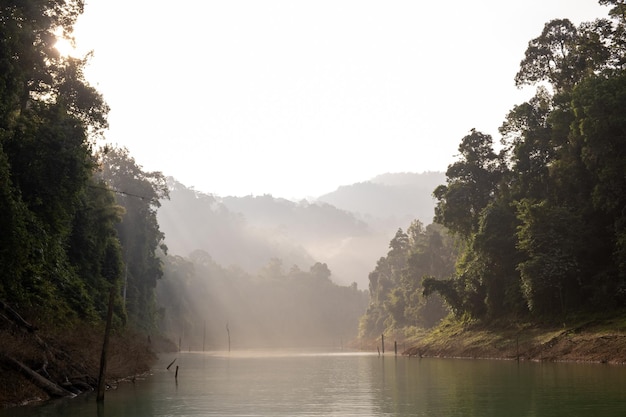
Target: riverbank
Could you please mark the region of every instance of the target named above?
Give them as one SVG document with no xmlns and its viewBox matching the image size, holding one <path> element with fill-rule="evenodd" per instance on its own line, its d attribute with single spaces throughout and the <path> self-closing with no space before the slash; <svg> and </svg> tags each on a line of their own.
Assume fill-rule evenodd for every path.
<svg viewBox="0 0 626 417">
<path fill-rule="evenodd" d="M 72 396 L 94 390 L 97 386 L 97 382 L 104 331 L 104 327 L 84 324 L 48 330 L 22 328 L 4 320 L 0 331 L 0 408 L 7 408 L 55 398 Z M 156 352 L 165 351 L 174 347 L 168 341 L 157 338 L 151 338 L 139 333 L 125 330 L 113 332 L 110 340 L 106 378 L 107 386 L 112 387 L 125 380 L 134 381 L 134 378 L 148 372 L 156 360 Z"/>
<path fill-rule="evenodd" d="M 404 351 L 404 355 L 425 357 L 470 358 L 539 361 L 550 361 L 585 362 L 619 364 L 626 364 L 626 314 L 614 317 L 580 319 L 570 324 L 555 325 L 519 324 L 492 324 L 488 326 L 477 322 L 462 323 L 448 320 L 432 331 L 424 334 L 409 343 L 412 346 Z"/>
</svg>

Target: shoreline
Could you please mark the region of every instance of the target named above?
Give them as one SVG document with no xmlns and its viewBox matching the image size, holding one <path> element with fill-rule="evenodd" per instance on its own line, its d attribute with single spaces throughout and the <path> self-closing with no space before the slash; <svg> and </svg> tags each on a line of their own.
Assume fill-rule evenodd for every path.
<svg viewBox="0 0 626 417">
<path fill-rule="evenodd" d="M 545 362 L 591 363 L 621 365 L 626 364 L 626 328 L 623 327 L 621 317 L 607 320 L 594 320 L 571 326 L 521 326 L 493 327 L 477 324 L 444 324 L 417 340 L 411 341 L 411 346 L 402 353 L 407 356 L 442 358 L 510 360 Z"/>
<path fill-rule="evenodd" d="M 64 397 L 73 398 L 96 391 L 103 332 L 101 328 L 84 325 L 51 332 L 12 332 L 7 329 L 0 329 L 0 335 L 5 343 L 0 351 L 0 410 L 30 405 Z M 145 335 L 127 330 L 113 332 L 109 348 L 106 378 L 107 391 L 121 384 L 139 379 L 153 368 L 159 354 L 166 352 L 172 346 L 171 342 L 163 338 L 155 337 L 151 340 Z"/>
</svg>

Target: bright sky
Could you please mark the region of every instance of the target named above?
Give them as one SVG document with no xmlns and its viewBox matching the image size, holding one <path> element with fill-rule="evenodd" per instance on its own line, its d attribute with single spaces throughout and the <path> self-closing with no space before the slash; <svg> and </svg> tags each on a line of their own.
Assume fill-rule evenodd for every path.
<svg viewBox="0 0 626 417">
<path fill-rule="evenodd" d="M 527 99 L 535 89 L 517 90 L 513 80 L 530 39 L 537 37 L 548 20 L 567 17 L 576 24 L 608 15 L 608 8 L 597 5 L 597 0 L 450 0 L 446 1 L 370 0 L 177 0 L 88 0 L 75 32 L 80 49 L 95 51 L 86 75 L 111 106 L 107 142 L 126 147 L 144 170 L 158 170 L 197 190 L 222 196 L 271 194 L 276 197 L 295 198 L 313 197 L 388 172 L 444 171 L 454 161 L 460 139 L 474 128 L 500 139 L 497 130 L 511 108 Z"/>
</svg>

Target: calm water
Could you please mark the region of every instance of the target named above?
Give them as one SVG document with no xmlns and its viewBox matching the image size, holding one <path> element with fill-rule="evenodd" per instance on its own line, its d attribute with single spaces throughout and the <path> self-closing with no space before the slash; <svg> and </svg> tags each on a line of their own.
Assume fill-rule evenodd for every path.
<svg viewBox="0 0 626 417">
<path fill-rule="evenodd" d="M 183 416 L 496 416 L 588 416 L 597 417 L 626 415 L 626 367 L 601 365 L 528 363 L 499 361 L 426 359 L 358 354 L 313 354 L 203 353 L 191 353 L 163 357 L 151 376 L 141 382 L 123 384 L 116 390 L 107 392 L 104 407 L 98 409 L 93 395 L 0 412 L 0 417 L 51 416 L 77 417 L 92 416 L 106 417 Z M 164 368 L 175 357 L 179 358 L 169 372 Z M 173 376 L 176 364 L 179 368 L 178 380 Z"/>
</svg>

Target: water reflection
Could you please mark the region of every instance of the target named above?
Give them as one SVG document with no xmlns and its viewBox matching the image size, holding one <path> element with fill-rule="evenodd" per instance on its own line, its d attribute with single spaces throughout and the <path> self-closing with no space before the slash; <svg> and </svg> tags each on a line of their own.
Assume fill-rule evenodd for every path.
<svg viewBox="0 0 626 417">
<path fill-rule="evenodd" d="M 108 392 L 102 409 L 96 407 L 95 396 L 84 396 L 68 401 L 60 401 L 37 407 L 26 407 L 0 413 L 0 417 L 53 416 L 77 416 L 96 415 L 100 417 L 185 416 L 426 416 L 606 416 L 625 415 L 626 368 L 602 365 L 551 364 L 493 361 L 426 359 L 357 354 L 314 354 L 297 352 L 262 354 L 258 352 L 235 352 L 228 354 L 185 353 L 178 355 L 179 375 L 176 381 L 173 371 L 164 370 L 174 357 L 165 357 L 149 379 L 133 384 L 125 384 L 115 391 Z"/>
<path fill-rule="evenodd" d="M 626 411 L 626 368 L 599 365 L 583 364 L 527 363 L 522 362 L 432 359 L 402 359 L 390 361 L 388 357 L 382 368 L 384 387 L 375 402 L 381 405 L 381 415 L 408 416 L 560 416 L 606 416 L 623 415 Z"/>
</svg>

